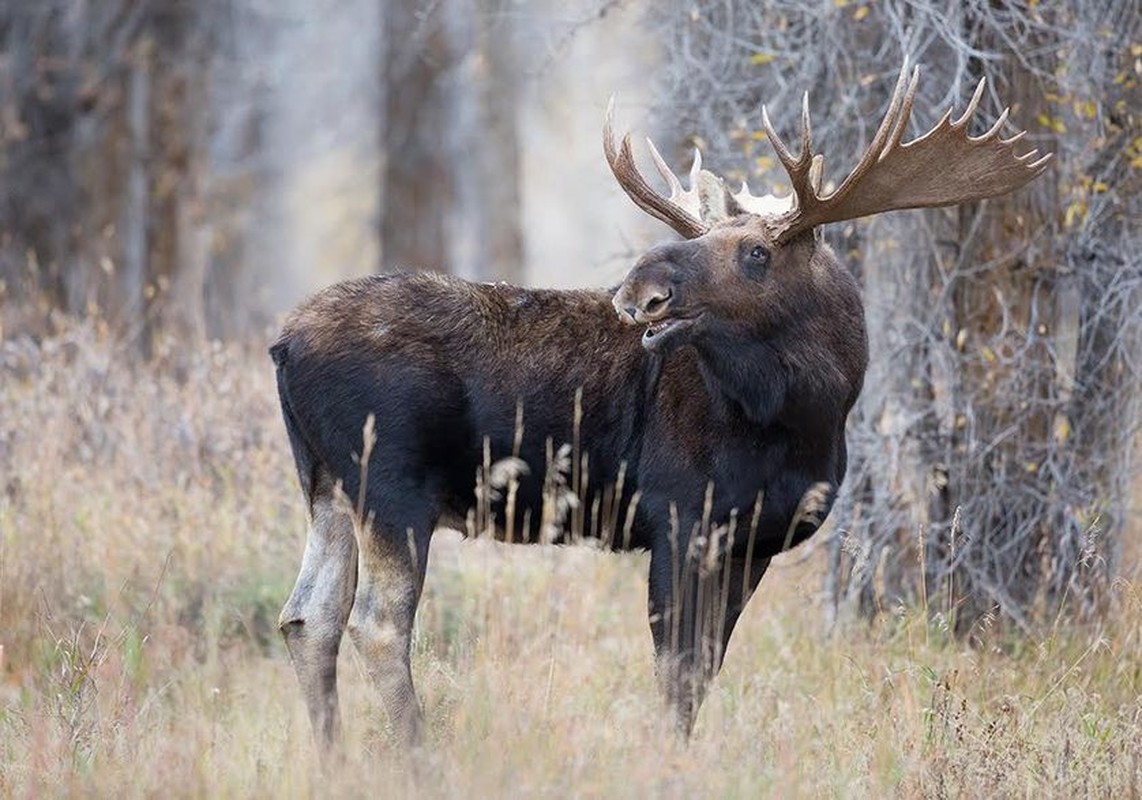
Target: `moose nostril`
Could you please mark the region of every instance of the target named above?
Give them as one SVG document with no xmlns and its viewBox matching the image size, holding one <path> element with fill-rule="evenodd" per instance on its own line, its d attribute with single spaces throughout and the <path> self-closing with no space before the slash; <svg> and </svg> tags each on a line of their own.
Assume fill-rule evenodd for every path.
<svg viewBox="0 0 1142 800">
<path fill-rule="evenodd" d="M 655 314 L 662 310 L 672 297 L 673 292 L 668 288 L 665 294 L 656 295 L 648 300 L 646 304 L 645 311 L 649 314 Z"/>
<path fill-rule="evenodd" d="M 631 321 L 635 320 L 636 316 L 638 312 L 638 308 L 634 304 L 630 304 L 623 307 L 623 311 Z"/>
</svg>

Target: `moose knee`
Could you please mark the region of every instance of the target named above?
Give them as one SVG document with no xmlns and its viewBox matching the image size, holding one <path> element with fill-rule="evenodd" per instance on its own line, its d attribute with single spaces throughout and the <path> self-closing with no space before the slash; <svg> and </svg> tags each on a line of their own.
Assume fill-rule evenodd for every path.
<svg viewBox="0 0 1142 800">
<path fill-rule="evenodd" d="M 279 629 L 291 658 L 297 667 L 303 669 L 313 668 L 326 669 L 329 664 L 335 664 L 340 642 L 340 631 L 332 629 L 331 626 L 312 625 L 303 620 L 295 619 L 279 622 Z"/>
<path fill-rule="evenodd" d="M 329 656 L 335 659 L 345 624 L 345 613 L 336 606 L 325 606 L 315 603 L 300 603 L 295 593 L 282 609 L 278 622 L 278 627 L 288 650 L 294 659 L 318 656 Z"/>
<path fill-rule="evenodd" d="M 407 649 L 411 625 L 411 616 L 407 592 L 381 592 L 366 590 L 358 592 L 348 619 L 348 632 L 356 647 L 364 654 L 379 656 Z"/>
<path fill-rule="evenodd" d="M 304 636 L 304 621 L 300 619 L 285 619 L 284 615 L 279 619 L 278 628 L 280 633 L 288 648 L 292 642 L 296 641 Z"/>
</svg>

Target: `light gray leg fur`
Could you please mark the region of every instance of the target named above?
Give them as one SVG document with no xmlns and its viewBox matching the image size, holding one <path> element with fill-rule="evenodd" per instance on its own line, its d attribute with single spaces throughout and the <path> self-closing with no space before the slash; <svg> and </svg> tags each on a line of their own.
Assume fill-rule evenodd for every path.
<svg viewBox="0 0 1142 800">
<path fill-rule="evenodd" d="M 358 580 L 349 623 L 350 636 L 362 658 L 370 678 L 379 693 L 395 738 L 403 745 L 418 744 L 421 734 L 422 714 L 413 685 L 410 664 L 410 651 L 412 628 L 423 579 L 426 553 L 415 553 L 409 537 L 401 537 L 401 542 L 372 530 L 372 525 L 358 528 Z"/>
<path fill-rule="evenodd" d="M 279 618 L 279 627 L 283 634 L 305 701 L 315 736 L 325 752 L 340 739 L 341 727 L 337 686 L 337 659 L 340 642 L 352 607 L 357 578 L 357 547 L 350 515 L 335 508 L 332 491 L 320 491 L 313 504 L 302 565 L 295 586 Z"/>
</svg>

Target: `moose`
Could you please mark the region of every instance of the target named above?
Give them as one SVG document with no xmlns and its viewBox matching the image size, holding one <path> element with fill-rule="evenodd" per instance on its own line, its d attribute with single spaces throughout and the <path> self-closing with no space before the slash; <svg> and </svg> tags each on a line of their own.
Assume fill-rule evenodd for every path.
<svg viewBox="0 0 1142 800">
<path fill-rule="evenodd" d="M 654 190 L 635 164 L 629 134 L 616 144 L 611 103 L 602 133 L 606 160 L 620 186 L 642 210 L 671 227 L 681 238 L 649 248 L 616 289 L 559 291 L 473 283 L 434 273 L 387 274 L 342 282 L 317 293 L 292 312 L 271 350 L 284 420 L 307 508 L 308 532 L 300 573 L 278 621 L 318 740 L 327 750 L 340 736 L 336 660 L 345 629 L 360 653 L 398 741 L 417 742 L 423 721 L 410 670 L 410 640 L 434 528 L 469 523 L 474 506 L 486 502 L 499 537 L 523 541 L 554 541 L 543 505 L 559 460 L 551 452 L 574 444 L 572 470 L 588 473 L 576 481 L 581 536 L 594 536 L 606 547 L 650 551 L 648 611 L 661 693 L 680 736 L 688 736 L 708 685 L 718 671 L 735 624 L 774 556 L 808 539 L 823 522 L 846 472 L 845 421 L 861 390 L 869 354 L 859 284 L 820 236 L 821 226 L 898 209 L 944 206 L 1011 193 L 1043 172 L 1052 154 L 1014 152 L 1025 131 L 1002 138 L 1007 111 L 981 136 L 968 133 L 985 85 L 981 80 L 965 112 L 955 120 L 950 109 L 927 133 L 904 143 L 920 72 L 905 65 L 880 126 L 854 169 L 831 191 L 823 185 L 824 156 L 813 151 L 806 93 L 797 152 L 785 145 L 762 107 L 761 122 L 793 188 L 786 197 L 731 191 L 694 156 L 687 189 L 648 140 L 650 154 L 671 193 Z M 498 462 L 516 464 L 511 492 L 475 492 L 473 481 Z"/>
</svg>

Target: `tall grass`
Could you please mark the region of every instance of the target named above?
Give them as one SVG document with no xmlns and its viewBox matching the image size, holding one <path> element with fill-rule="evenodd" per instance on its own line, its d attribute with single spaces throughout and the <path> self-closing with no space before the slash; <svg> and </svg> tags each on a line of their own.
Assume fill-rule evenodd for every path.
<svg viewBox="0 0 1142 800">
<path fill-rule="evenodd" d="M 215 347 L 191 354 L 171 348 L 148 367 L 134 365 L 93 326 L 69 326 L 42 342 L 9 340 L 0 349 L 0 796 L 67 795 L 386 796 L 1082 796 L 1139 797 L 1142 781 L 1142 584 L 1119 580 L 1118 613 L 1098 627 L 1051 626 L 1032 638 L 980 629 L 969 643 L 949 637 L 940 616 L 901 607 L 871 627 L 854 624 L 827 630 L 820 595 L 823 554 L 810 545 L 775 562 L 740 624 L 689 747 L 676 744 L 658 710 L 645 612 L 645 555 L 605 555 L 585 548 L 511 547 L 438 534 L 416 628 L 414 671 L 428 720 L 428 744 L 412 756 L 391 752 L 357 659 L 347 643 L 342 658 L 345 759 L 324 774 L 316 762 L 307 719 L 274 622 L 299 566 L 304 526 L 292 465 L 280 426 L 270 365 L 259 348 Z"/>
</svg>

